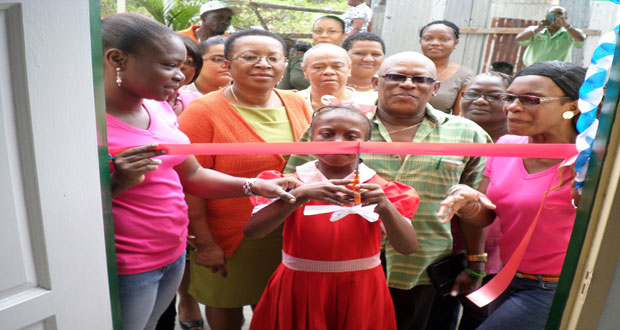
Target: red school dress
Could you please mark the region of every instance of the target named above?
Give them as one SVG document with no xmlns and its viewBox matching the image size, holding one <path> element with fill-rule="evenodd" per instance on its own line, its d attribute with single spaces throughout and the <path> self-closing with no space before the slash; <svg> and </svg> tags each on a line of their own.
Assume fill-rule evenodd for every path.
<svg viewBox="0 0 620 330">
<path fill-rule="evenodd" d="M 306 205 L 332 205 L 317 201 L 310 201 L 293 212 L 285 221 L 283 236 L 283 260 L 270 279 L 252 317 L 251 330 L 333 329 L 344 330 L 367 330 L 396 329 L 396 322 L 392 301 L 379 258 L 381 238 L 381 221 L 371 222 L 356 214 L 346 216 L 336 221 L 330 221 L 331 213 L 305 216 L 304 209 Z M 364 164 L 360 164 L 360 182 L 379 184 L 387 197 L 403 216 L 403 220 L 410 224 L 420 199 L 413 188 L 396 182 L 387 182 Z M 304 183 L 309 183 L 327 180 L 316 166 L 316 160 L 298 167 L 294 176 Z M 253 197 L 254 213 L 270 202 L 261 197 Z M 281 173 L 274 171 L 260 173 L 259 178 L 272 179 L 283 177 Z"/>
</svg>

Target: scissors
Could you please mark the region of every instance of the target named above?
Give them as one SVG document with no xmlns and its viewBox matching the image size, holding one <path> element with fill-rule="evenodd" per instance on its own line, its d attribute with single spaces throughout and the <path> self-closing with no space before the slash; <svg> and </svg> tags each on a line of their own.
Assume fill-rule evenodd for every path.
<svg viewBox="0 0 620 330">
<path fill-rule="evenodd" d="M 357 157 L 357 163 L 356 168 L 354 171 L 353 181 L 351 189 L 356 192 L 355 196 L 354 197 L 354 205 L 361 205 L 361 189 L 359 188 L 360 180 L 359 174 L 360 154 L 360 144 L 358 144 Z"/>
</svg>

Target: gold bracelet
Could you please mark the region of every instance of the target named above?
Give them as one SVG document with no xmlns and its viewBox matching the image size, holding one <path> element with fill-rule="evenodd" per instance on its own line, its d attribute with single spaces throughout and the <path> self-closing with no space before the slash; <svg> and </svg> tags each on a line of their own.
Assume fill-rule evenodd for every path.
<svg viewBox="0 0 620 330">
<path fill-rule="evenodd" d="M 485 264 L 488 260 L 488 254 L 486 253 L 481 253 L 483 254 L 478 254 L 472 255 L 468 254 L 467 256 L 467 260 L 471 262 L 485 262 Z"/>
</svg>

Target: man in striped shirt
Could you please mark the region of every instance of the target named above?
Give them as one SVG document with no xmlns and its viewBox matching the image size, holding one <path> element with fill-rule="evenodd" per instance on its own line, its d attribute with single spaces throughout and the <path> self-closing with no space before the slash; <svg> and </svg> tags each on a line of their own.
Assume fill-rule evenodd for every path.
<svg viewBox="0 0 620 330">
<path fill-rule="evenodd" d="M 436 213 L 449 187 L 458 184 L 466 184 L 476 188 L 480 183 L 484 168 L 484 158 L 463 156 L 397 155 L 362 154 L 363 162 L 388 181 L 396 181 L 414 187 L 420 196 L 419 208 L 412 221 L 418 235 L 419 249 L 410 255 L 399 254 L 386 242 L 387 277 L 394 304 L 399 329 L 424 329 L 436 292 L 426 272 L 428 266 L 452 253 L 451 224 L 442 224 Z M 404 52 L 393 55 L 385 60 L 373 81 L 378 90 L 378 107 L 374 118 L 371 142 L 433 142 L 456 143 L 481 143 L 492 142 L 487 133 L 473 122 L 463 118 L 446 114 L 431 107 L 427 101 L 437 92 L 439 85 L 435 66 L 431 60 L 416 52 Z M 485 231 L 460 223 L 463 239 L 469 255 L 478 255 L 484 252 Z M 480 286 L 481 280 L 463 271 L 457 278 L 453 290 L 453 294 L 473 291 Z M 291 172 L 298 166 L 312 159 L 311 155 L 292 155 L 285 170 Z M 477 273 L 483 273 L 485 268 L 484 261 L 469 262 L 468 267 Z M 309 141 L 307 131 L 302 140 Z"/>
</svg>

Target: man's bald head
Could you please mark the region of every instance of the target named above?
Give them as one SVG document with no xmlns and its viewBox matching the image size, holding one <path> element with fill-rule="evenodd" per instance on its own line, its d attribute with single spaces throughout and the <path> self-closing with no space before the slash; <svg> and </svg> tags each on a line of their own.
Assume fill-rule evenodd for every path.
<svg viewBox="0 0 620 330">
<path fill-rule="evenodd" d="M 433 78 L 437 78 L 437 74 L 436 69 L 434 62 L 427 57 L 420 53 L 411 51 L 407 51 L 392 55 L 386 58 L 378 71 L 379 76 L 389 72 L 393 68 L 402 64 L 407 63 L 410 65 L 422 66 L 426 68 Z"/>
</svg>

